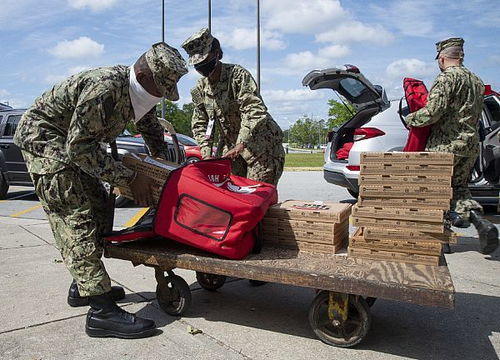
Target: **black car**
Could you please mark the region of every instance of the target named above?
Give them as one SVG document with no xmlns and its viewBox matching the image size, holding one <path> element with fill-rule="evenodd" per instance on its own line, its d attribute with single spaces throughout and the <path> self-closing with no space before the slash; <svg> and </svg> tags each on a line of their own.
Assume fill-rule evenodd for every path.
<svg viewBox="0 0 500 360">
<path fill-rule="evenodd" d="M 0 199 L 4 199 L 11 185 L 26 186 L 31 186 L 33 185 L 23 158 L 20 149 L 14 144 L 13 139 L 18 123 L 25 109 L 13 109 L 9 107 L 3 107 L 0 111 Z M 136 138 L 126 130 L 116 140 L 119 158 L 129 153 L 149 153 L 147 146 L 142 138 Z M 175 160 L 175 154 L 173 142 L 167 139 L 169 160 Z M 120 196 L 117 200 L 117 206 L 125 205 L 127 199 Z M 180 145 L 180 162 L 185 161 L 185 154 L 183 146 Z M 108 152 L 110 152 L 109 145 Z"/>
</svg>

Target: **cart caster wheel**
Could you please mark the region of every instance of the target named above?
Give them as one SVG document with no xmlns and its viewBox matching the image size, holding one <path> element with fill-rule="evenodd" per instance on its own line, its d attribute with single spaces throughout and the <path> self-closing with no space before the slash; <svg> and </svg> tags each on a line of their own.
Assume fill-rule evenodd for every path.
<svg viewBox="0 0 500 360">
<path fill-rule="evenodd" d="M 369 307 L 372 307 L 375 303 L 377 299 L 376 297 L 365 297 L 364 299 Z"/>
<path fill-rule="evenodd" d="M 156 296 L 161 309 L 171 316 L 179 316 L 185 313 L 185 312 L 189 307 L 191 303 L 191 291 L 184 279 L 176 275 L 165 276 L 165 281 L 159 281 L 156 288 Z"/>
<path fill-rule="evenodd" d="M 223 286 L 226 280 L 226 276 L 206 273 L 200 272 L 196 272 L 196 277 L 197 281 L 202 288 L 209 291 L 215 291 Z"/>
<path fill-rule="evenodd" d="M 317 337 L 326 344 L 345 348 L 352 347 L 360 343 L 365 337 L 370 327 L 371 321 L 371 317 L 368 306 L 364 298 L 359 296 L 349 295 L 348 302 L 349 302 L 347 318 L 343 325 L 335 324 L 336 321 L 330 319 L 328 311 L 329 301 L 329 291 L 320 291 L 312 302 L 309 312 L 309 323 Z"/>
</svg>

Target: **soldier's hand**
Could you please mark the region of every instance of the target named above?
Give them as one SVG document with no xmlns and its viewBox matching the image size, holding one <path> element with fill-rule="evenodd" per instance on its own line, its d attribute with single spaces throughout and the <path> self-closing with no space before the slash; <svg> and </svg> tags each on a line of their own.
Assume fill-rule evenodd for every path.
<svg viewBox="0 0 500 360">
<path fill-rule="evenodd" d="M 235 159 L 236 157 L 240 155 L 240 154 L 245 148 L 245 144 L 241 143 L 239 144 L 238 144 L 234 147 L 228 151 L 223 155 L 223 157 L 231 159 Z"/>
<path fill-rule="evenodd" d="M 153 186 L 154 184 L 152 179 L 144 175 L 138 173 L 134 179 L 130 184 L 130 188 L 132 192 L 135 202 L 140 206 L 147 207 L 153 205 L 154 201 L 153 198 Z"/>
</svg>

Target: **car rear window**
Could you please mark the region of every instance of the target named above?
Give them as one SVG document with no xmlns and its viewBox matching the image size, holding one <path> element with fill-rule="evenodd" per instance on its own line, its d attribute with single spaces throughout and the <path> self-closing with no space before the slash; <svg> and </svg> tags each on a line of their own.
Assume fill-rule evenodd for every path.
<svg viewBox="0 0 500 360">
<path fill-rule="evenodd" d="M 22 115 L 9 115 L 6 122 L 3 136 L 6 137 L 13 137 L 15 133 L 19 120 L 20 120 Z"/>
<path fill-rule="evenodd" d="M 493 98 L 486 98 L 485 97 L 484 102 L 488 109 L 492 117 L 492 121 L 490 125 L 492 126 L 496 124 L 500 123 L 500 104 Z"/>
</svg>

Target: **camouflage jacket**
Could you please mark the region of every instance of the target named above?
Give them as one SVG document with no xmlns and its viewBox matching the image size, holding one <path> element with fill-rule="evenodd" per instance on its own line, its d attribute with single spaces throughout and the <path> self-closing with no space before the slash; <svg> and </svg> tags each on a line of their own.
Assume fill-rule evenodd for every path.
<svg viewBox="0 0 500 360">
<path fill-rule="evenodd" d="M 483 104 L 484 85 L 480 78 L 461 65 L 448 68 L 437 77 L 429 93 L 427 105 L 419 110 L 407 116 L 405 120 L 408 126 L 421 127 L 433 124 L 432 130 L 427 142 L 426 150 L 450 152 L 460 156 L 477 156 L 479 151 L 479 136 L 478 132 L 479 120 Z"/>
<path fill-rule="evenodd" d="M 282 142 L 283 134 L 280 128 L 267 111 L 267 107 L 258 93 L 257 86 L 251 74 L 245 69 L 238 65 L 222 63 L 220 78 L 216 84 L 211 85 L 206 77 L 201 78 L 191 92 L 194 108 L 192 123 L 193 135 L 200 145 L 203 158 L 210 158 L 213 141 L 213 137 L 207 138 L 207 126 L 210 119 L 214 119 L 219 127 L 227 150 L 242 142 L 247 146 L 241 155 L 248 164 L 262 156 L 271 156 L 278 158 L 283 157 Z"/>
<path fill-rule="evenodd" d="M 69 166 L 74 166 L 93 176 L 116 186 L 128 184 L 134 173 L 119 162 L 115 162 L 106 152 L 106 144 L 114 141 L 119 134 L 123 132 L 127 123 L 134 118 L 134 112 L 129 95 L 129 66 L 120 66 L 98 68 L 76 74 L 61 82 L 35 100 L 34 104 L 25 112 L 18 125 L 14 139 L 15 143 L 28 154 L 27 165 L 30 173 L 45 174 L 57 172 Z M 153 155 L 164 157 L 166 146 L 163 140 L 163 130 L 156 118 L 153 107 L 137 124 L 137 128 L 142 134 Z"/>
</svg>

